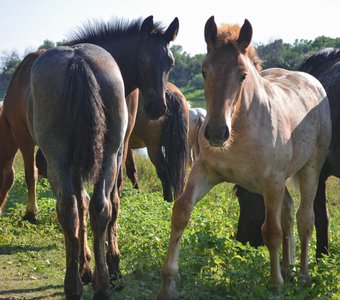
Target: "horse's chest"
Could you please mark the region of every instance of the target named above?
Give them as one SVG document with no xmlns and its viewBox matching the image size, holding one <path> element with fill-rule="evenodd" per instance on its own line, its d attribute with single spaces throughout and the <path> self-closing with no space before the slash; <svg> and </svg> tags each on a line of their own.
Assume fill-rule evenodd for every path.
<svg viewBox="0 0 340 300">
<path fill-rule="evenodd" d="M 232 149 L 221 151 L 213 151 L 216 153 L 211 153 L 209 163 L 211 167 L 218 175 L 223 177 L 223 179 L 229 182 L 237 183 L 245 187 L 249 190 L 254 192 L 258 191 L 257 187 L 261 179 L 266 172 L 267 167 L 264 163 L 260 157 L 254 157 L 254 154 L 241 149 Z"/>
</svg>

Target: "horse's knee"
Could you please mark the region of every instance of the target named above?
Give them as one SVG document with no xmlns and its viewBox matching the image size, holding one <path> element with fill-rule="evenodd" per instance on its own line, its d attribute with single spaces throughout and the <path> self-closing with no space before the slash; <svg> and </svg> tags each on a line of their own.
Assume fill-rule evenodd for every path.
<svg viewBox="0 0 340 300">
<path fill-rule="evenodd" d="M 172 219 L 172 225 L 179 229 L 182 229 L 186 227 L 189 221 L 193 207 L 193 205 L 189 202 L 184 200 L 180 197 L 179 199 L 175 201 L 173 208 Z"/>
<path fill-rule="evenodd" d="M 277 249 L 280 245 L 282 240 L 282 231 L 280 226 L 279 225 L 272 222 L 266 222 L 262 225 L 261 229 L 263 238 L 265 243 L 269 250 L 273 249 Z"/>
</svg>

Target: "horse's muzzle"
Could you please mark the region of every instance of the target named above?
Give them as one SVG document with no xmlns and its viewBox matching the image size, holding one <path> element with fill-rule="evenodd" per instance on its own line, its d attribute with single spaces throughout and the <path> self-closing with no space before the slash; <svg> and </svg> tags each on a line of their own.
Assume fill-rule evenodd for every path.
<svg viewBox="0 0 340 300">
<path fill-rule="evenodd" d="M 229 136 L 229 131 L 227 126 L 217 127 L 219 128 L 217 128 L 213 126 L 209 126 L 209 124 L 208 124 L 205 129 L 204 135 L 205 137 L 208 141 L 211 147 L 223 147 L 225 144 Z"/>
<path fill-rule="evenodd" d="M 147 117 L 154 120 L 159 118 L 163 116 L 165 114 L 166 110 L 166 106 L 163 98 L 158 100 L 151 101 L 147 103 L 146 103 L 144 108 L 146 113 Z"/>
</svg>

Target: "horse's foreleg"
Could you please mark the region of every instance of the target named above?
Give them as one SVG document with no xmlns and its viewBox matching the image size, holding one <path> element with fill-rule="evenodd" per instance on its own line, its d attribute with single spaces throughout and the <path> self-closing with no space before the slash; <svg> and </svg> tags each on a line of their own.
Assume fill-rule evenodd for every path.
<svg viewBox="0 0 340 300">
<path fill-rule="evenodd" d="M 206 195 L 206 194 L 212 187 L 220 182 L 216 178 L 212 178 L 205 174 L 200 163 L 196 162 L 193 167 L 190 173 L 187 185 L 183 193 L 174 203 L 171 222 L 171 230 L 169 246 L 166 258 L 162 268 L 162 280 L 160 290 L 158 295 L 158 299 L 177 299 L 178 295 L 176 289 L 176 277 L 179 269 L 178 266 L 178 261 L 180 246 L 180 242 L 184 231 L 188 223 L 195 204 Z"/>
<path fill-rule="evenodd" d="M 125 163 L 127 175 L 131 182 L 133 186 L 133 188 L 138 189 L 138 191 L 142 191 L 141 190 L 139 183 L 138 175 L 134 159 L 132 149 L 129 148 L 127 154 L 126 162 Z"/>
<path fill-rule="evenodd" d="M 320 177 L 318 187 L 317 194 L 314 201 L 315 224 L 316 232 L 316 257 L 321 258 L 323 254 L 327 255 L 329 254 L 328 249 L 328 235 L 329 219 L 329 215 L 327 207 L 326 190 L 326 180 L 321 178 Z"/>
<path fill-rule="evenodd" d="M 28 201 L 25 215 L 23 216 L 23 220 L 26 220 L 34 224 L 37 223 L 37 217 L 38 207 L 36 199 L 36 185 L 38 176 L 38 172 L 35 163 L 34 148 L 34 144 L 30 144 L 20 148 L 22 153 L 24 162 L 26 184 L 28 189 Z"/>
<path fill-rule="evenodd" d="M 16 152 L 17 152 L 18 148 L 13 139 L 9 131 L 7 123 L 0 117 L 0 136 L 2 137 L 6 136 L 6 138 L 0 138 L 0 215 L 3 210 L 8 197 L 9 190 L 10 190 L 14 182 L 14 171 L 13 164 Z"/>
<path fill-rule="evenodd" d="M 293 233 L 294 217 L 294 210 L 293 201 L 286 187 L 284 199 L 282 207 L 281 222 L 283 237 L 282 245 L 283 251 L 283 258 L 282 267 L 283 275 L 286 281 L 292 277 L 291 271 L 292 273 L 292 268 L 295 262 L 295 246 Z"/>
<path fill-rule="evenodd" d="M 270 183 L 265 186 L 263 192 L 265 207 L 265 220 L 261 228 L 264 241 L 269 251 L 270 257 L 270 274 L 269 283 L 276 285 L 282 285 L 284 281 L 281 274 L 279 260 L 279 253 L 282 240 L 281 217 L 282 202 L 283 202 L 285 191 L 285 180 L 277 180 L 273 179 L 272 182 L 278 182 L 275 184 Z"/>
<path fill-rule="evenodd" d="M 149 146 L 147 147 L 148 151 L 148 154 L 151 161 L 154 165 L 156 169 L 157 174 L 160 180 L 161 180 L 163 192 L 163 197 L 167 202 L 171 202 L 173 201 L 172 192 L 169 173 L 162 153 L 161 145 L 156 146 L 152 145 L 154 146 Z"/>
</svg>

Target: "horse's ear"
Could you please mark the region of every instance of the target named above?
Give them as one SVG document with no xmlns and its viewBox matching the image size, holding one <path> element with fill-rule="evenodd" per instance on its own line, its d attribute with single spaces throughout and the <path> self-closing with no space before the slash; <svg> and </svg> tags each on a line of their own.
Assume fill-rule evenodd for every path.
<svg viewBox="0 0 340 300">
<path fill-rule="evenodd" d="M 205 40 L 207 44 L 208 48 L 208 50 L 214 45 L 216 41 L 217 31 L 217 26 L 214 19 L 214 16 L 211 16 L 207 21 L 205 25 L 205 33 L 204 31 L 205 36 Z"/>
<path fill-rule="evenodd" d="M 179 21 L 177 17 L 172 21 L 172 22 L 167 29 L 164 34 L 164 37 L 167 43 L 171 43 L 170 42 L 175 40 L 177 36 L 179 28 Z"/>
<path fill-rule="evenodd" d="M 152 14 L 151 16 L 147 17 L 143 22 L 141 26 L 141 33 L 144 38 L 148 37 L 151 32 L 152 32 L 154 25 L 153 18 Z"/>
<path fill-rule="evenodd" d="M 238 40 L 238 44 L 241 52 L 245 52 L 246 49 L 250 44 L 252 37 L 252 27 L 250 23 L 246 18 L 241 28 Z"/>
</svg>

